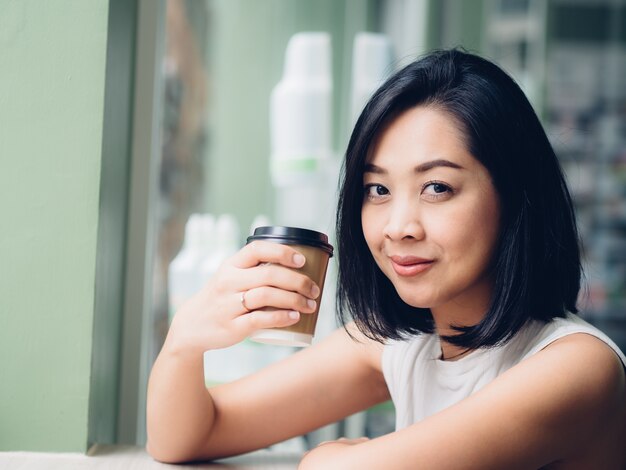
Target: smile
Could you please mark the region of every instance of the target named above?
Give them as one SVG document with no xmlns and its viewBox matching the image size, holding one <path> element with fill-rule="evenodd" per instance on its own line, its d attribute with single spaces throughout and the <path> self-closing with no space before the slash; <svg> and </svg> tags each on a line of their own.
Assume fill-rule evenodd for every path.
<svg viewBox="0 0 626 470">
<path fill-rule="evenodd" d="M 390 258 L 392 267 L 396 274 L 402 277 L 407 277 L 414 276 L 423 272 L 430 268 L 434 262 L 434 260 L 425 259 L 411 256 L 392 256 Z"/>
</svg>

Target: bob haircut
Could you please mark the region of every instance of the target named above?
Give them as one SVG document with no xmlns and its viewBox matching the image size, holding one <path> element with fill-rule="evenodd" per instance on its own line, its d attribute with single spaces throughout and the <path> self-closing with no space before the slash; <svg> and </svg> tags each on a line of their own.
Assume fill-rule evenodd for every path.
<svg viewBox="0 0 626 470">
<path fill-rule="evenodd" d="M 457 49 L 436 51 L 405 67 L 389 78 L 375 93 L 362 111 L 350 138 L 342 171 L 337 218 L 338 260 L 339 264 L 337 310 L 342 325 L 351 316 L 360 332 L 379 342 L 435 331 L 430 309 L 413 307 L 403 302 L 392 284 L 377 266 L 364 238 L 360 213 L 364 198 L 363 179 L 364 169 L 372 150 L 385 129 L 404 111 L 417 106 L 432 107 L 448 114 L 464 136 L 469 152 L 488 169 L 500 200 L 501 216 L 499 237 L 491 264 L 494 288 L 489 308 L 481 322 L 474 326 L 452 325 L 457 333 L 442 338 L 455 345 L 471 349 L 498 345 L 508 341 L 530 318 L 547 322 L 568 312 L 577 313 L 576 303 L 581 282 L 581 268 L 578 235 L 572 202 L 560 165 L 534 110 L 517 84 L 497 66 L 487 60 Z"/>
</svg>

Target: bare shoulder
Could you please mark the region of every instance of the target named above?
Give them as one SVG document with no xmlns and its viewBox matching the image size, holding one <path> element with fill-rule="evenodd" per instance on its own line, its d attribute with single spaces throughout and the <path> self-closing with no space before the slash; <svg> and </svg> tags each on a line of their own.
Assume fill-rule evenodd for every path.
<svg viewBox="0 0 626 470">
<path fill-rule="evenodd" d="M 559 368 L 562 372 L 554 379 L 560 381 L 569 386 L 575 386 L 576 395 L 581 401 L 581 405 L 588 404 L 600 412 L 602 407 L 611 410 L 612 404 L 621 403 L 624 397 L 626 376 L 624 366 L 618 356 L 606 343 L 591 335 L 584 333 L 577 333 L 562 338 L 552 343 L 537 354 L 534 362 L 536 366 L 549 368 L 553 370 Z"/>
<path fill-rule="evenodd" d="M 577 439 L 584 439 L 594 434 L 610 420 L 616 416 L 616 411 L 623 406 L 625 390 L 625 377 L 624 368 L 618 356 L 606 343 L 591 335 L 583 333 L 576 333 L 557 340 L 529 358 L 523 361 L 496 380 L 506 388 L 511 388 L 514 395 L 519 395 L 523 391 L 527 396 L 517 396 L 521 400 L 532 402 L 539 409 L 545 412 L 544 416 L 553 418 L 552 424 L 566 431 L 575 428 Z"/>
<path fill-rule="evenodd" d="M 577 468 L 581 465 L 596 468 L 622 468 L 626 463 L 626 450 L 622 444 L 626 439 L 626 375 L 624 366 L 617 355 L 606 343 L 591 335 L 582 333 L 567 336 L 556 341 L 538 353 L 528 365 L 538 367 L 547 376 L 553 376 L 553 386 L 555 393 L 548 394 L 548 406 L 555 410 L 556 422 L 563 431 L 566 439 L 561 443 L 565 451 L 561 465 L 555 465 L 554 468 Z"/>
</svg>

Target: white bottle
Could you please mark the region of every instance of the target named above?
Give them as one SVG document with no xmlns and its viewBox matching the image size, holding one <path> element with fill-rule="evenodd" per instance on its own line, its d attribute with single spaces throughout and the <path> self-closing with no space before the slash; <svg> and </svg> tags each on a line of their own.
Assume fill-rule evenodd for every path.
<svg viewBox="0 0 626 470">
<path fill-rule="evenodd" d="M 271 176 L 275 185 L 292 185 L 299 179 L 307 179 L 311 172 L 317 169 L 321 160 L 329 157 L 331 153 L 332 98 L 331 45 L 330 35 L 325 32 L 307 32 L 294 35 L 289 41 L 285 56 L 284 72 L 282 78 L 272 91 L 270 101 Z"/>
<path fill-rule="evenodd" d="M 199 288 L 203 286 L 206 281 L 203 277 L 201 271 L 202 266 L 205 260 L 209 259 L 218 249 L 216 241 L 217 239 L 217 226 L 216 217 L 212 214 L 207 213 L 203 214 L 202 213 L 201 234 L 202 232 L 200 246 L 201 244 L 200 255 L 197 261 L 196 270 L 196 283 Z"/>
<path fill-rule="evenodd" d="M 203 284 L 209 281 L 225 260 L 234 254 L 241 246 L 239 226 L 236 219 L 230 214 L 223 214 L 218 217 L 215 225 L 214 250 L 202 261 L 199 271 L 200 280 Z M 238 344 L 225 349 L 212 350 L 204 352 L 204 369 L 205 381 L 208 386 L 232 381 L 246 374 L 249 361 L 243 354 L 247 351 L 242 350 L 242 346 Z"/>
<path fill-rule="evenodd" d="M 390 38 L 383 34 L 363 32 L 355 34 L 353 50 L 351 90 L 351 127 L 354 125 L 365 105 L 374 92 L 383 82 L 392 70 L 392 50 Z"/>
<path fill-rule="evenodd" d="M 213 247 L 202 261 L 199 270 L 200 281 L 202 285 L 207 282 L 225 260 L 237 252 L 241 245 L 240 231 L 238 223 L 234 216 L 230 214 L 221 214 L 215 223 L 214 235 L 211 239 Z"/>
<path fill-rule="evenodd" d="M 260 215 L 255 216 L 250 226 L 249 235 L 253 234 L 255 229 L 259 227 L 268 226 L 272 225 L 270 220 L 267 216 L 263 214 L 258 214 Z"/>
<path fill-rule="evenodd" d="M 327 231 L 330 220 L 329 203 L 323 198 L 329 193 L 324 189 L 329 185 L 328 168 L 333 165 L 332 136 L 332 90 L 331 45 L 330 35 L 325 32 L 304 32 L 294 35 L 290 40 L 286 50 L 283 76 L 272 92 L 270 99 L 270 140 L 271 148 L 270 171 L 275 192 L 275 222 L 279 225 L 286 225 Z M 334 185 L 330 192 L 334 194 Z"/>
<path fill-rule="evenodd" d="M 170 323 L 177 309 L 191 296 L 197 291 L 199 287 L 197 273 L 198 262 L 201 258 L 202 254 L 202 224 L 203 222 L 201 214 L 192 214 L 189 218 L 186 224 L 183 246 L 181 250 L 170 264 L 168 270 L 168 286 L 169 308 L 168 315 Z"/>
</svg>

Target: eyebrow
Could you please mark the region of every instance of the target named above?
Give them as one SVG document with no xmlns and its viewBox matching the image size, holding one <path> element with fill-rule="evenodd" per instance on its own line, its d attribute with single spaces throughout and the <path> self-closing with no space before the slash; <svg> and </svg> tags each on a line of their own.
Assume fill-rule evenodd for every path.
<svg viewBox="0 0 626 470">
<path fill-rule="evenodd" d="M 415 173 L 422 173 L 430 170 L 437 167 L 446 167 L 456 169 L 463 169 L 463 167 L 455 163 L 448 160 L 442 159 L 439 159 L 425 162 L 415 167 Z M 369 173 L 382 174 L 386 174 L 387 170 L 376 165 L 370 163 L 365 165 L 364 172 Z"/>
</svg>

